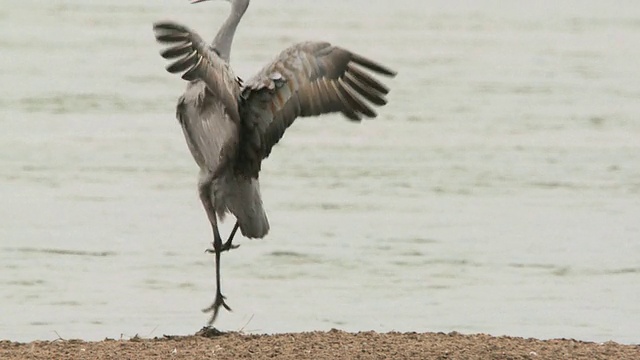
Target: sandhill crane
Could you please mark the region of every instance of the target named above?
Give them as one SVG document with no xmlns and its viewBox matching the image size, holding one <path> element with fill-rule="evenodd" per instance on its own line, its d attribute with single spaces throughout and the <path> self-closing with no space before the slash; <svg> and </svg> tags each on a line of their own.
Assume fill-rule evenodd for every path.
<svg viewBox="0 0 640 360">
<path fill-rule="evenodd" d="M 230 0 L 232 6 L 231 13 L 218 32 L 212 44 L 208 44 L 195 32 L 183 25 L 169 21 L 156 22 L 153 27 L 157 41 L 169 46 L 160 52 L 162 57 L 175 60 L 166 68 L 171 73 L 182 73 L 182 78 L 189 82 L 177 105 L 177 118 L 182 128 L 189 149 L 200 169 L 198 184 L 199 196 L 212 227 L 214 237 L 213 248 L 216 264 L 216 293 L 214 302 L 204 312 L 213 312 L 208 324 L 213 325 L 221 306 L 231 311 L 220 289 L 220 253 L 238 246 L 231 243 L 238 228 L 246 238 L 262 238 L 268 233 L 269 225 L 261 198 L 258 178 L 262 160 L 268 157 L 273 147 L 296 118 L 339 112 L 351 120 L 359 121 L 364 117 L 377 117 L 370 104 L 385 106 L 388 88 L 368 73 L 372 72 L 393 77 L 394 71 L 364 57 L 326 42 L 303 42 L 292 46 L 282 52 L 253 78 L 245 83 L 235 76 L 229 65 L 230 51 L 236 29 L 251 0 Z M 230 211 L 237 219 L 228 239 L 223 243 L 217 224 Z M 191 3 L 202 2 L 207 0 L 195 0 Z"/>
</svg>

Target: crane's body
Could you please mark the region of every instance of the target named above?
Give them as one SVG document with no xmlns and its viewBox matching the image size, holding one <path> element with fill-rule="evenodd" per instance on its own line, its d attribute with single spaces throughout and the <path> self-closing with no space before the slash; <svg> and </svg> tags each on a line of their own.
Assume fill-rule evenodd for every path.
<svg viewBox="0 0 640 360">
<path fill-rule="evenodd" d="M 245 85 L 234 75 L 229 65 L 231 44 L 238 24 L 249 4 L 249 0 L 231 0 L 232 10 L 210 46 L 196 33 L 181 24 L 166 21 L 153 24 L 157 41 L 171 45 L 160 53 L 166 59 L 177 59 L 166 68 L 170 73 L 183 73 L 182 78 L 189 81 L 186 91 L 179 99 L 176 114 L 190 151 L 200 169 L 198 184 L 199 196 L 211 224 L 214 236 L 213 248 L 216 258 L 216 298 L 212 305 L 204 311 L 213 311 L 209 324 L 214 322 L 221 306 L 229 310 L 220 291 L 220 256 L 222 252 L 237 247 L 232 241 L 237 229 L 247 238 L 262 238 L 269 232 L 269 225 L 261 197 L 258 177 L 262 160 L 269 156 L 271 149 L 297 117 L 313 116 L 333 112 L 340 112 L 350 120 L 359 121 L 363 117 L 376 117 L 368 102 L 380 106 L 386 104 L 385 96 L 389 89 L 366 72 L 370 71 L 388 76 L 395 76 L 394 71 L 349 51 L 324 42 L 308 42 L 296 44 L 285 50 Z M 222 219 L 228 213 L 234 214 L 237 221 L 227 241 L 223 243 L 218 228 L 218 218 Z"/>
<path fill-rule="evenodd" d="M 219 167 L 219 159 L 215 159 L 221 153 L 226 141 L 236 138 L 239 125 L 227 114 L 223 103 L 208 94 L 204 82 L 198 81 L 189 84 L 185 93 L 178 101 L 177 110 L 177 115 L 190 151 L 200 169 L 199 182 L 200 191 L 206 191 L 201 196 L 210 197 L 215 214 L 222 220 L 229 211 L 235 216 L 242 234 L 249 238 L 262 238 L 268 233 L 269 226 L 260 195 L 259 180 L 237 172 L 232 165 Z M 238 146 L 233 139 L 228 145 L 231 148 Z M 197 144 L 208 144 L 208 148 L 216 150 L 207 152 L 204 146 Z M 219 168 L 219 174 L 213 174 Z M 194 137 L 205 137 L 198 140 Z M 208 189 L 203 188 L 209 185 Z"/>
</svg>

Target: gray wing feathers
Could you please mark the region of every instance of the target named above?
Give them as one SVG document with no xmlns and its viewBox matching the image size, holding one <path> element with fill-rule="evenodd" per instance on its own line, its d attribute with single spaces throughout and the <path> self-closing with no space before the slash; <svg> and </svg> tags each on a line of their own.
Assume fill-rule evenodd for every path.
<svg viewBox="0 0 640 360">
<path fill-rule="evenodd" d="M 234 158 L 238 144 L 238 124 L 227 115 L 221 103 L 214 102 L 203 96 L 205 92 L 205 85 L 201 82 L 190 84 L 184 95 L 179 99 L 176 111 L 176 115 L 180 123 L 189 148 L 197 164 L 202 168 L 206 168 L 216 176 L 224 167 L 229 160 Z"/>
<path fill-rule="evenodd" d="M 351 120 L 360 121 L 363 116 L 372 118 L 377 116 L 370 104 L 381 106 L 386 104 L 385 95 L 389 92 L 388 88 L 368 73 L 372 72 L 387 76 L 396 76 L 394 71 L 361 56 L 325 42 L 304 42 L 288 48 L 247 83 L 241 94 L 240 112 L 242 120 L 241 135 L 241 155 L 246 162 L 253 163 L 252 168 L 247 170 L 256 174 L 260 167 L 260 160 L 268 156 L 272 148 L 283 135 L 286 129 L 299 116 L 313 116 L 333 112 L 340 112 Z"/>
<path fill-rule="evenodd" d="M 154 23 L 154 34 L 159 43 L 170 45 L 160 53 L 163 58 L 175 60 L 166 68 L 170 73 L 183 73 L 182 78 L 190 82 L 184 95 L 179 99 L 176 112 L 192 155 L 201 168 L 205 168 L 215 174 L 222 169 L 227 162 L 235 156 L 238 143 L 240 118 L 238 104 L 240 85 L 226 63 L 203 41 L 199 35 L 182 25 L 166 21 Z"/>
<path fill-rule="evenodd" d="M 183 73 L 182 78 L 189 81 L 202 80 L 206 85 L 208 90 L 220 101 L 224 104 L 226 110 L 234 120 L 240 121 L 238 110 L 238 98 L 240 91 L 240 87 L 236 78 L 226 62 L 220 58 L 214 50 L 196 33 L 185 26 L 169 21 L 154 23 L 154 31 L 157 41 L 171 46 L 160 52 L 162 57 L 176 60 L 167 67 L 167 71 L 174 73 Z"/>
</svg>

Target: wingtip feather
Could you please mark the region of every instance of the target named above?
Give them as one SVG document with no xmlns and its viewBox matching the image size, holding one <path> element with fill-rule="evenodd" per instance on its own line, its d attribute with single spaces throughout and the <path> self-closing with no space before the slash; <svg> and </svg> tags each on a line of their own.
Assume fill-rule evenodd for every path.
<svg viewBox="0 0 640 360">
<path fill-rule="evenodd" d="M 352 61 L 366 68 L 379 74 L 384 75 L 391 77 L 395 77 L 398 73 L 396 71 L 389 68 L 374 61 L 357 54 L 352 54 Z"/>
<path fill-rule="evenodd" d="M 161 56 L 166 59 L 171 59 L 183 56 L 188 54 L 193 51 L 193 44 L 190 42 L 185 42 L 185 43 L 170 47 L 159 52 Z"/>
<path fill-rule="evenodd" d="M 195 49 L 190 54 L 185 57 L 178 60 L 168 66 L 167 66 L 166 70 L 171 73 L 177 73 L 194 68 L 201 60 L 201 58 Z"/>
</svg>

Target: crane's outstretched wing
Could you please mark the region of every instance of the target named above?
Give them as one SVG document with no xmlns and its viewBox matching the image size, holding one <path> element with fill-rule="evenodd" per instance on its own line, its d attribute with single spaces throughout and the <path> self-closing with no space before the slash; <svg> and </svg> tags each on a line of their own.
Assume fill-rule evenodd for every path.
<svg viewBox="0 0 640 360">
<path fill-rule="evenodd" d="M 154 22 L 155 36 L 158 42 L 171 45 L 159 53 L 166 59 L 178 59 L 165 68 L 171 73 L 183 73 L 182 78 L 189 81 L 202 80 L 214 96 L 223 103 L 232 118 L 239 121 L 238 108 L 238 96 L 240 92 L 238 81 L 226 62 L 220 58 L 216 52 L 196 33 L 185 26 L 171 21 Z"/>
<path fill-rule="evenodd" d="M 171 73 L 183 73 L 182 78 L 191 82 L 183 96 L 179 99 L 177 107 L 177 117 L 181 125 L 190 150 L 195 160 L 201 168 L 206 167 L 216 175 L 231 158 L 235 157 L 239 139 L 238 129 L 241 121 L 239 116 L 238 99 L 241 90 L 239 80 L 234 76 L 227 63 L 218 56 L 212 48 L 202 40 L 200 36 L 183 25 L 168 21 L 154 23 L 154 33 L 158 42 L 171 45 L 160 53 L 163 58 L 176 60 L 166 68 Z"/>
<path fill-rule="evenodd" d="M 240 157 L 246 165 L 246 171 L 253 176 L 257 176 L 261 161 L 269 155 L 272 148 L 282 137 L 286 129 L 299 116 L 313 116 L 333 112 L 340 112 L 351 120 L 360 121 L 363 116 L 372 118 L 377 116 L 376 112 L 371 108 L 371 104 L 381 106 L 386 104 L 385 95 L 390 91 L 387 87 L 370 75 L 370 72 L 393 77 L 396 73 L 392 70 L 354 53 L 325 42 L 306 42 L 292 46 L 281 53 L 275 60 L 260 71 L 254 78 L 247 82 L 241 93 L 240 112 L 242 120 Z"/>
</svg>

